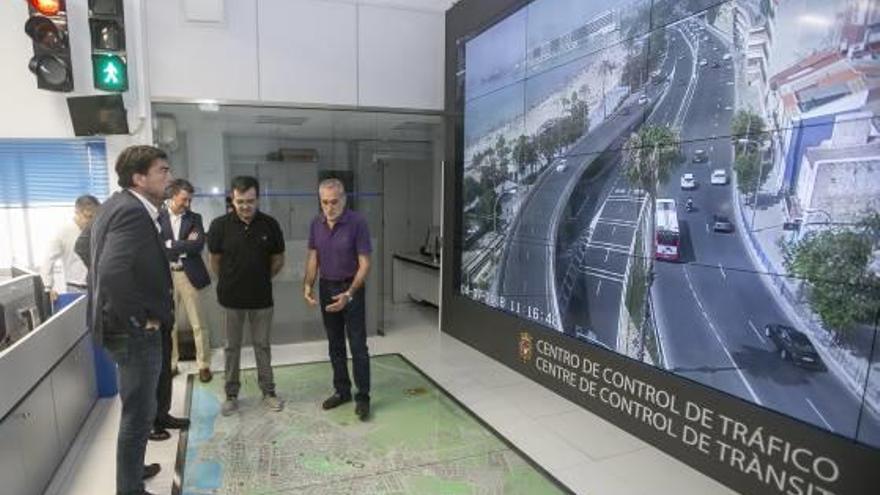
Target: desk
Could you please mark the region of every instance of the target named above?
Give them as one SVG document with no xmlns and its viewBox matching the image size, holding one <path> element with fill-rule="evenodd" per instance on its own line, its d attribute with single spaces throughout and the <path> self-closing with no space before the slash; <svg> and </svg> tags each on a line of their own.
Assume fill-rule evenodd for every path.
<svg viewBox="0 0 880 495">
<path fill-rule="evenodd" d="M 419 253 L 394 253 L 392 261 L 392 302 L 399 302 L 413 300 L 439 306 L 440 278 L 440 263 L 434 261 L 432 257 L 423 255 Z"/>
<path fill-rule="evenodd" d="M 81 297 L 0 353 L 0 428 L 0 492 L 18 495 L 35 495 L 42 494 L 95 403 L 97 394 L 91 333 L 86 328 L 86 297 Z"/>
</svg>

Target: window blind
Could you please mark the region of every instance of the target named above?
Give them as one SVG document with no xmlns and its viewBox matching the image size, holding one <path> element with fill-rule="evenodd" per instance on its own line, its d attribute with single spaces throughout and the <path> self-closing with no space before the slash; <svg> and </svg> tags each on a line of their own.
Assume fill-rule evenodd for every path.
<svg viewBox="0 0 880 495">
<path fill-rule="evenodd" d="M 65 205 L 72 205 L 77 197 L 84 194 L 91 194 L 103 201 L 109 194 L 106 145 L 104 139 L 0 139 L 0 207 L 23 207 Z"/>
</svg>

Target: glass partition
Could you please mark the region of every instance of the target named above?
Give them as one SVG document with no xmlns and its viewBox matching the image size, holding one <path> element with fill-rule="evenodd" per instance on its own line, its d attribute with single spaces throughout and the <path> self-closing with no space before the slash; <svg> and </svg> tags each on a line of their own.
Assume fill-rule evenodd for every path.
<svg viewBox="0 0 880 495">
<path fill-rule="evenodd" d="M 346 184 L 349 207 L 362 213 L 368 221 L 373 246 L 372 267 L 367 283 L 367 324 L 370 335 L 382 331 L 385 324 L 384 305 L 390 298 L 390 260 L 393 252 L 418 252 L 427 230 L 438 225 L 439 183 L 433 180 L 441 158 L 435 151 L 442 147 L 441 117 L 427 114 L 244 106 L 211 106 L 177 103 L 154 103 L 154 142 L 168 152 L 175 176 L 186 178 L 197 188 L 192 210 L 202 214 L 206 229 L 214 218 L 225 213 L 229 183 L 235 175 L 254 175 L 261 185 L 260 209 L 278 220 L 286 240 L 286 265 L 274 281 L 275 309 L 273 343 L 298 342 L 325 338 L 319 311 L 304 304 L 301 291 L 310 222 L 319 212 L 316 189 L 320 180 L 335 176 Z M 223 342 L 221 313 L 213 286 L 204 293 L 213 344 Z"/>
</svg>

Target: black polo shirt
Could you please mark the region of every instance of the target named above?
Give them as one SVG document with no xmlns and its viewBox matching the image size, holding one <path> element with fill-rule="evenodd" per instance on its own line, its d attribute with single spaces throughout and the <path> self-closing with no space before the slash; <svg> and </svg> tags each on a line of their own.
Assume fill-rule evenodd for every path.
<svg viewBox="0 0 880 495">
<path fill-rule="evenodd" d="M 219 278 L 217 286 L 218 301 L 224 307 L 236 309 L 261 309 L 273 306 L 270 257 L 284 252 L 285 248 L 283 234 L 277 221 L 267 214 L 257 211 L 250 224 L 246 224 L 233 212 L 216 218 L 212 221 L 208 234 L 208 249 L 210 253 L 222 255 Z"/>
</svg>

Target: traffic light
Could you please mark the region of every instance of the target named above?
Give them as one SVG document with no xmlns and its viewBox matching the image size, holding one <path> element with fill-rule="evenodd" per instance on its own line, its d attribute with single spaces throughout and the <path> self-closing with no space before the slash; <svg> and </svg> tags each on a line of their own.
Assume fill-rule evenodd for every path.
<svg viewBox="0 0 880 495">
<path fill-rule="evenodd" d="M 36 75 L 38 88 L 54 91 L 68 92 L 73 90 L 73 77 L 72 73 L 66 4 L 64 0 L 28 0 L 29 16 L 24 28 L 27 35 L 32 39 L 34 55 L 29 62 L 29 69 Z"/>
<path fill-rule="evenodd" d="M 112 92 L 122 92 L 128 90 L 127 66 L 124 19 L 122 0 L 89 0 L 89 23 L 92 46 L 92 68 L 94 85 L 96 89 Z"/>
</svg>

